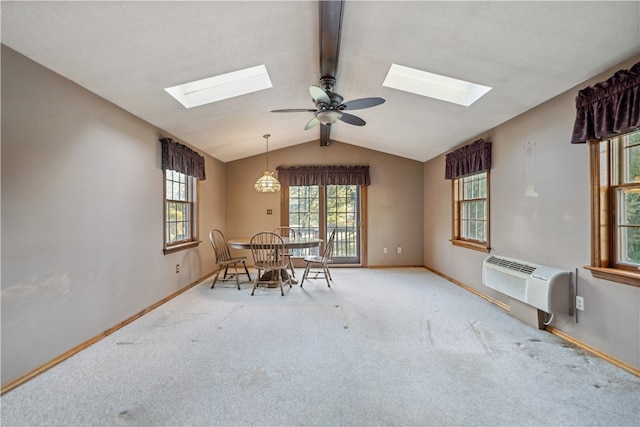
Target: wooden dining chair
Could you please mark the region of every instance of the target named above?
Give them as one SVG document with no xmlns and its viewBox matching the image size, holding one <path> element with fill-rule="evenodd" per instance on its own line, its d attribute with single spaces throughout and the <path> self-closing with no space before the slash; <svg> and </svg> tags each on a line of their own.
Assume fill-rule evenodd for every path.
<svg viewBox="0 0 640 427">
<path fill-rule="evenodd" d="M 304 258 L 306 265 L 300 285 L 301 288 L 305 279 L 312 279 L 308 276 L 310 272 L 315 274 L 314 280 L 315 279 L 324 277 L 329 288 L 332 279 L 328 265 L 332 262 L 332 258 L 335 238 L 336 233 L 336 229 L 334 229 L 329 238 L 322 256 L 317 256 L 311 255 Z M 317 270 L 310 270 L 313 268 L 317 268 Z"/>
<path fill-rule="evenodd" d="M 287 261 L 285 257 L 285 247 L 281 236 L 273 232 L 260 232 L 253 235 L 250 241 L 251 247 L 251 251 L 254 261 L 254 265 L 258 270 L 258 274 L 254 281 L 251 295 L 253 295 L 258 284 L 263 283 L 269 284 L 273 283 L 277 283 L 281 291 L 281 295 L 284 296 L 282 281 L 283 272 L 287 267 Z M 290 287 L 292 286 L 290 277 L 287 274 L 287 281 Z"/>
<path fill-rule="evenodd" d="M 242 263 L 249 280 L 252 281 L 246 265 L 246 257 L 231 257 L 230 248 L 224 235 L 219 229 L 212 229 L 209 234 L 209 239 L 214 251 L 216 259 L 216 263 L 220 266 L 219 267 L 211 287 L 213 289 L 224 266 L 224 275 L 222 280 L 228 280 L 227 277 L 228 269 L 231 264 L 235 271 L 235 277 L 238 289 L 240 289 L 240 284 L 237 267 L 237 263 Z"/>
<path fill-rule="evenodd" d="M 295 229 L 287 226 L 281 226 L 274 229 L 274 232 L 283 237 L 286 237 L 290 239 L 294 239 L 297 237 Z M 287 249 L 284 255 L 287 261 L 292 276 L 295 278 L 295 271 L 292 260 L 293 254 L 293 249 Z"/>
</svg>

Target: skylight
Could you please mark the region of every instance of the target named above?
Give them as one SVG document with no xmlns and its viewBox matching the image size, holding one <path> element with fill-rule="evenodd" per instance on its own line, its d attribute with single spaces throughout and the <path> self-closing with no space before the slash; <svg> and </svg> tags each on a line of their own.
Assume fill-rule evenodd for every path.
<svg viewBox="0 0 640 427">
<path fill-rule="evenodd" d="M 493 88 L 460 80 L 403 66 L 395 64 L 392 64 L 384 81 L 383 86 L 445 101 L 465 106 L 469 106 L 475 102 Z"/>
<path fill-rule="evenodd" d="M 262 90 L 273 87 L 264 64 L 253 67 L 208 78 L 163 89 L 166 91 L 184 106 L 190 108 Z"/>
</svg>

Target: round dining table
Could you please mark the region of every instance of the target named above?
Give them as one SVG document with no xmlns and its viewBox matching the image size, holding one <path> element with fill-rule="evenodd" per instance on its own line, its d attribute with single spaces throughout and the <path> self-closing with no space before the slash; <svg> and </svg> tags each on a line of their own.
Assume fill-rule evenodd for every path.
<svg viewBox="0 0 640 427">
<path fill-rule="evenodd" d="M 285 249 L 302 249 L 306 248 L 319 247 L 323 240 L 318 238 L 295 238 L 291 239 L 288 237 L 282 237 Z M 232 248 L 237 249 L 250 250 L 251 248 L 250 238 L 240 238 L 228 240 L 228 243 Z"/>
<path fill-rule="evenodd" d="M 323 241 L 323 239 L 317 238 L 296 238 L 282 237 L 285 249 L 301 249 L 319 247 Z M 239 238 L 237 239 L 232 239 L 228 240 L 229 246 L 235 249 L 246 250 L 251 250 L 251 238 Z M 282 272 L 283 278 L 288 278 L 288 273 L 285 268 Z M 291 278 L 291 283 L 298 283 L 295 278 Z M 274 285 L 269 287 L 276 286 Z"/>
</svg>

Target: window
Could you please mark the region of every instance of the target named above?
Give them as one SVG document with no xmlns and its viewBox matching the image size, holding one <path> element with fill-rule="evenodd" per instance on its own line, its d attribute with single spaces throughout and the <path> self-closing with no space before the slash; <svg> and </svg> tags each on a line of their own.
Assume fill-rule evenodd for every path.
<svg viewBox="0 0 640 427">
<path fill-rule="evenodd" d="M 357 185 L 328 185 L 326 188 L 326 219 L 327 231 L 326 235 L 329 236 L 332 230 L 336 228 L 336 235 L 334 243 L 333 259 L 335 263 L 350 264 L 360 262 L 360 187 Z"/>
<path fill-rule="evenodd" d="M 457 246 L 465 247 L 489 253 L 489 171 L 479 173 L 470 175 L 452 180 L 453 219 L 452 224 L 452 243 Z"/>
<path fill-rule="evenodd" d="M 196 220 L 197 204 L 196 189 L 197 186 L 195 178 L 185 174 L 170 170 L 165 170 L 165 253 L 168 253 L 187 248 L 192 247 L 197 245 Z"/>
<path fill-rule="evenodd" d="M 415 69 L 392 63 L 383 85 L 383 86 L 405 91 L 411 93 L 445 101 L 469 107 L 493 88 L 441 75 Z"/>
<path fill-rule="evenodd" d="M 293 228 L 299 236 L 306 238 L 320 238 L 320 186 L 292 186 L 288 188 L 288 226 Z M 303 249 L 296 250 L 295 256 L 318 255 L 318 248 Z"/>
<path fill-rule="evenodd" d="M 265 65 L 261 65 L 252 67 L 171 87 L 164 89 L 186 108 L 191 108 L 270 88 L 272 85 L 267 71 Z"/>
<path fill-rule="evenodd" d="M 586 267 L 596 277 L 640 287 L 640 130 L 639 130 L 604 140 L 594 140 L 590 142 L 592 215 L 592 254 L 591 265 Z"/>
<path fill-rule="evenodd" d="M 362 260 L 361 251 L 361 213 L 362 209 L 361 194 L 365 192 L 366 187 L 357 185 L 317 185 L 313 186 L 289 186 L 287 191 L 283 191 L 283 211 L 288 217 L 283 218 L 283 222 L 294 229 L 301 237 L 319 237 L 326 241 L 332 230 L 336 228 L 336 235 L 332 260 L 336 264 L 361 264 Z M 319 248 L 294 250 L 294 257 L 303 257 L 309 254 L 318 255 Z"/>
</svg>

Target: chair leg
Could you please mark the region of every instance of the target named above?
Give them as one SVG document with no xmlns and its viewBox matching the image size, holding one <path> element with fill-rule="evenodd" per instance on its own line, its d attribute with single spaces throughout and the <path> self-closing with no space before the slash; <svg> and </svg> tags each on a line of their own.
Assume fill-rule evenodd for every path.
<svg viewBox="0 0 640 427">
<path fill-rule="evenodd" d="M 287 274 L 287 280 L 286 280 L 289 285 L 290 288 L 292 288 L 292 280 L 293 280 L 291 275 Z M 286 274 L 286 270 L 284 270 L 285 272 Z"/>
<path fill-rule="evenodd" d="M 249 281 L 251 281 L 252 280 L 248 271 L 246 264 L 247 263 L 243 260 L 242 262 L 245 270 L 246 275 L 247 274 Z"/>
<path fill-rule="evenodd" d="M 213 289 L 218 279 L 218 277 L 220 273 L 221 267 L 220 267 L 217 272 L 212 285 L 211 288 Z"/>
<path fill-rule="evenodd" d="M 329 280 L 331 279 L 332 281 L 328 268 L 329 267 L 323 266 L 323 268 L 325 272 L 325 279 L 329 288 L 331 287 L 330 284 Z"/>
<path fill-rule="evenodd" d="M 238 273 L 237 267 L 237 263 L 234 263 L 233 265 L 235 273 L 235 278 L 237 283 L 237 287 L 239 291 L 240 289 L 240 285 Z"/>
<path fill-rule="evenodd" d="M 291 271 L 293 277 L 295 278 L 295 271 L 291 257 L 289 255 L 288 260 L 288 265 Z"/>
<path fill-rule="evenodd" d="M 305 279 L 307 278 L 309 271 L 310 267 L 310 263 L 308 262 L 307 261 L 305 268 L 302 279 L 301 280 L 300 286 L 301 288 L 303 284 Z"/>
<path fill-rule="evenodd" d="M 279 287 L 281 291 L 281 296 L 284 296 L 284 293 L 282 283 L 282 278 L 281 271 L 279 270 L 273 272 L 277 274 L 277 280 Z"/>
<path fill-rule="evenodd" d="M 225 267 L 225 271 L 224 274 L 223 279 L 224 281 L 227 277 L 228 269 L 228 263 Z"/>
<path fill-rule="evenodd" d="M 251 295 L 253 296 L 259 280 L 260 276 L 260 270 L 258 269 L 257 275 L 254 281 L 252 290 Z"/>
</svg>

